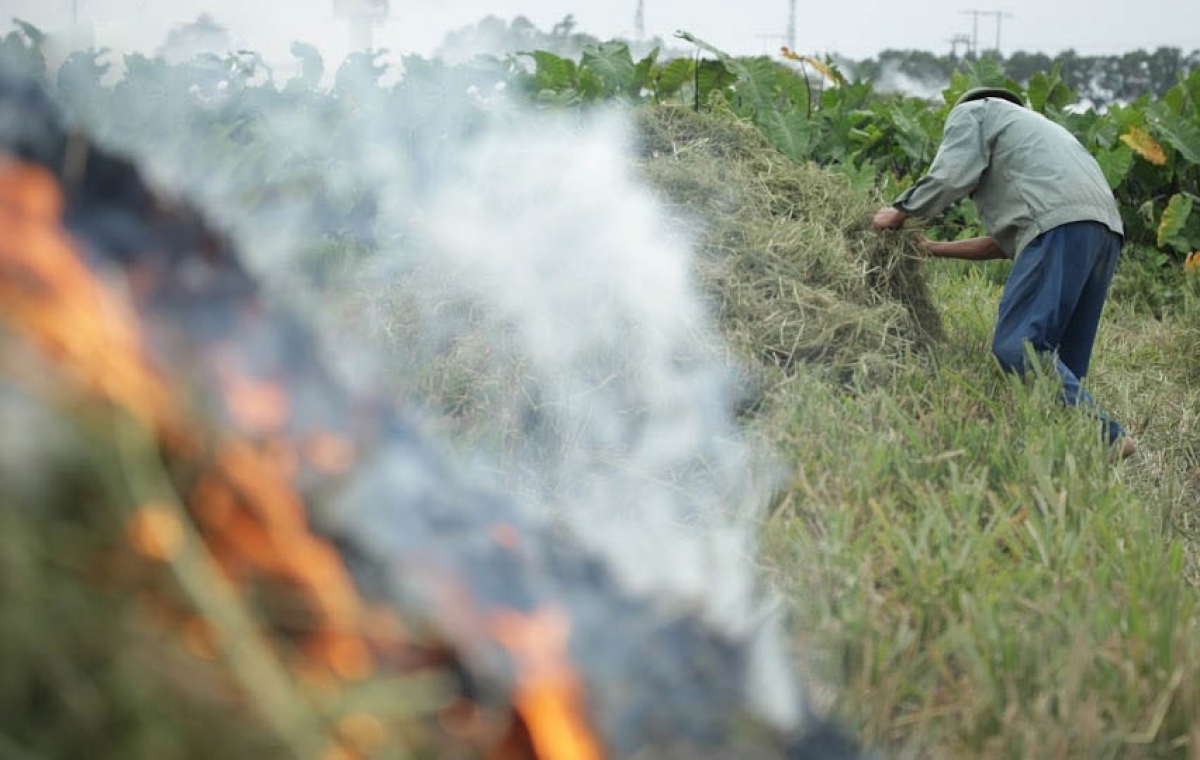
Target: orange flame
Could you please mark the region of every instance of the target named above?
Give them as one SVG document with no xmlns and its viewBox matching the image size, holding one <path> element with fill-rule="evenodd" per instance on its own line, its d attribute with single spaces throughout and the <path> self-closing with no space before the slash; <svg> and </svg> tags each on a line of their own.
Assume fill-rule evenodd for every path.
<svg viewBox="0 0 1200 760">
<path fill-rule="evenodd" d="M 128 411 L 146 427 L 168 430 L 175 426 L 173 404 L 166 386 L 144 359 L 144 351 L 134 315 L 98 281 L 76 253 L 74 243 L 60 225 L 63 208 L 63 195 L 52 174 L 39 167 L 14 161 L 0 154 L 0 228 L 5 230 L 0 240 L 0 316 L 36 340 L 40 347 L 86 387 Z"/>
<path fill-rule="evenodd" d="M 527 616 L 512 610 L 495 613 L 490 627 L 491 632 L 513 657 L 516 665 L 518 681 L 514 696 L 517 711 L 526 722 L 538 760 L 600 760 L 602 753 L 587 725 L 582 708 L 582 682 L 568 660 L 569 620 L 560 610 L 538 610 Z"/>
<path fill-rule="evenodd" d="M 0 317 L 45 354 L 86 391 L 126 411 L 168 447 L 183 448 L 169 453 L 191 458 L 202 448 L 186 444 L 200 435 L 189 428 L 168 384 L 149 359 L 136 313 L 88 268 L 72 239 L 61 226 L 64 203 L 62 191 L 53 175 L 44 168 L 0 156 Z M 309 530 L 305 509 L 290 480 L 300 448 L 278 438 L 267 447 L 236 438 L 217 445 L 213 461 L 204 464 L 187 504 L 219 562 L 233 577 L 273 581 L 299 591 L 315 621 L 303 650 L 343 679 L 365 677 L 374 667 L 369 644 L 359 632 L 365 611 L 361 599 L 334 546 Z M 276 432 L 284 426 L 291 408 L 285 388 L 247 377 L 229 360 L 215 363 L 227 405 L 238 424 L 249 433 Z M 128 540 L 141 555 L 169 562 L 178 534 L 167 513 L 148 505 L 135 513 L 127 528 Z M 318 439 L 312 456 L 331 469 L 343 468 L 352 450 L 333 436 Z"/>
<path fill-rule="evenodd" d="M 188 516 L 200 531 L 205 547 L 229 577 L 247 587 L 276 584 L 303 600 L 308 624 L 299 644 L 309 659 L 296 663 L 296 672 L 347 679 L 368 678 L 378 666 L 423 662 L 394 613 L 366 605 L 334 544 L 310 530 L 306 509 L 294 481 L 302 463 L 329 477 L 348 473 L 360 456 L 355 441 L 333 432 L 315 431 L 296 441 L 285 435 L 294 406 L 285 386 L 244 373 L 228 346 L 212 345 L 205 352 L 237 430 L 206 438 L 204 427 L 191 423 L 168 375 L 161 374 L 149 357 L 138 315 L 120 295 L 91 271 L 63 226 L 64 194 L 50 171 L 0 155 L 0 320 L 47 357 L 84 392 L 125 411 L 157 438 L 169 458 L 195 474 L 184 492 Z M 603 754 L 584 717 L 582 683 L 568 656 L 569 621 L 561 610 L 547 609 L 528 615 L 509 610 L 494 613 L 487 630 L 512 656 L 518 676 L 512 699 L 539 760 L 600 760 Z M 141 556 L 169 563 L 179 549 L 182 526 L 170 512 L 148 503 L 136 510 L 126 527 L 126 539 Z M 334 749 L 352 755 L 370 751 L 386 738 L 373 716 L 361 716 L 338 727 L 345 742 Z M 199 655 L 210 656 L 219 633 L 197 618 L 185 627 L 185 640 Z M 520 550 L 520 535 L 514 525 L 493 525 L 491 538 L 511 551 Z M 152 288 L 148 271 L 129 272 L 126 288 Z"/>
</svg>

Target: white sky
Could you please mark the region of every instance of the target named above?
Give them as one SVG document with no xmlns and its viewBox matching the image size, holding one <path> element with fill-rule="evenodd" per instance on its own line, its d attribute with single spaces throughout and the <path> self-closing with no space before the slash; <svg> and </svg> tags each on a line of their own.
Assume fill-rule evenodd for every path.
<svg viewBox="0 0 1200 760">
<path fill-rule="evenodd" d="M 1012 14 L 1002 22 L 1002 47 L 1006 53 L 1018 49 L 1052 53 L 1072 47 L 1081 53 L 1111 53 L 1171 44 L 1189 51 L 1200 47 L 1200 0 L 1037 0 L 912 0 L 886 3 L 881 0 L 831 0 L 815 3 L 798 0 L 797 49 L 810 53 L 836 52 L 862 58 L 889 47 L 947 51 L 951 35 L 971 32 L 972 21 L 964 9 L 1000 10 Z M 207 10 L 235 33 L 241 43 L 264 52 L 269 59 L 284 58 L 291 39 L 304 38 L 337 57 L 347 49 L 348 32 L 345 23 L 333 20 L 333 0 L 76 0 L 83 18 L 94 20 L 97 45 L 153 51 L 172 27 Z M 491 14 L 507 19 L 523 14 L 545 30 L 569 13 L 576 17 L 577 29 L 603 38 L 632 34 L 637 0 L 600 2 L 575 0 L 391 0 L 391 19 L 375 33 L 376 46 L 428 55 L 448 31 Z M 683 28 L 733 53 L 775 52 L 787 27 L 788 0 L 644 0 L 646 33 L 666 37 Z M 16 16 L 49 30 L 66 29 L 73 0 L 0 0 L 0 19 Z M 980 47 L 994 46 L 995 20 L 986 17 L 979 20 Z"/>
</svg>

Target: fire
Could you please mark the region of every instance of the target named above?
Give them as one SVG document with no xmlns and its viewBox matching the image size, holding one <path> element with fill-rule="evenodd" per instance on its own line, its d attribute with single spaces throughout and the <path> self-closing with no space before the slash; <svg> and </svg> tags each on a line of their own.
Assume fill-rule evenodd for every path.
<svg viewBox="0 0 1200 760">
<path fill-rule="evenodd" d="M 125 412 L 155 440 L 176 479 L 182 508 L 150 501 L 135 508 L 125 526 L 125 540 L 139 556 L 165 565 L 176 561 L 190 535 L 199 535 L 206 553 L 242 593 L 274 588 L 301 602 L 301 624 L 283 632 L 302 656 L 292 663 L 292 676 L 307 675 L 312 682 L 365 680 L 382 668 L 406 669 L 441 663 L 445 654 L 414 645 L 395 613 L 364 601 L 335 544 L 311 530 L 306 504 L 297 484 L 301 475 L 335 479 L 350 473 L 363 454 L 358 440 L 342 430 L 295 430 L 295 403 L 284 380 L 247 371 L 232 340 L 207 338 L 198 353 L 208 377 L 176 377 L 154 363 L 142 320 L 125 295 L 144 296 L 155 288 L 156 267 L 134 266 L 110 283 L 90 268 L 79 244 L 63 227 L 65 196 L 55 176 L 44 168 L 0 155 L 0 322 L 59 368 L 77 397 L 101 401 Z M 515 663 L 516 681 L 511 698 L 533 746 L 511 751 L 514 758 L 533 754 L 539 760 L 600 760 L 603 754 L 583 714 L 583 685 L 568 656 L 569 620 L 559 609 L 545 609 L 529 614 L 503 609 L 487 616 L 487 631 Z M 362 714 L 343 719 L 336 729 L 342 740 L 331 749 L 335 756 L 369 755 L 387 740 L 386 729 L 375 715 Z M 188 402 L 188 381 L 216 386 L 228 421 L 224 428 L 198 422 Z M 224 645 L 221 630 L 201 617 L 191 617 L 181 632 L 185 647 L 206 660 L 216 657 Z M 515 526 L 502 522 L 491 526 L 491 538 L 511 551 L 519 550 L 523 538 Z M 476 617 L 467 592 L 459 615 Z"/>
<path fill-rule="evenodd" d="M 7 232 L 0 237 L 0 316 L 37 342 L 42 350 L 58 361 L 64 370 L 99 396 L 123 408 L 146 427 L 168 430 L 175 428 L 175 410 L 167 388 L 146 361 L 135 316 L 97 280 L 77 254 L 75 244 L 60 226 L 64 200 L 55 178 L 47 170 L 0 156 L 0 227 Z"/>
<path fill-rule="evenodd" d="M 526 723 L 538 760 L 600 760 L 602 753 L 586 724 L 582 709 L 582 685 L 568 658 L 569 621 L 559 610 L 538 610 L 527 616 L 512 610 L 495 613 L 490 631 L 510 653 L 516 664 L 518 683 L 514 695 L 516 709 Z"/>
<path fill-rule="evenodd" d="M 86 392 L 123 409 L 169 448 L 168 455 L 191 461 L 206 447 L 214 451 L 209 462 L 193 462 L 203 469 L 186 503 L 222 567 L 234 578 L 272 580 L 297 591 L 308 603 L 313 628 L 302 648 L 341 678 L 364 678 L 374 668 L 370 645 L 354 632 L 361 628 L 365 608 L 334 546 L 310 531 L 303 503 L 290 481 L 301 447 L 279 438 L 263 446 L 249 437 L 217 441 L 210 447 L 195 446 L 203 431 L 185 424 L 186 416 L 168 383 L 149 358 L 136 313 L 87 267 L 76 243 L 62 227 L 64 196 L 53 174 L 40 167 L 8 158 L 0 158 L 0 285 L 0 317 L 45 354 Z M 214 363 L 226 404 L 239 427 L 250 433 L 277 432 L 287 423 L 290 402 L 284 387 L 247 376 L 231 358 Z M 130 543 L 141 555 L 167 562 L 178 548 L 179 528 L 169 511 L 148 504 L 135 512 L 126 529 Z M 344 467 L 350 455 L 336 436 L 319 436 L 310 447 L 319 461 L 332 469 Z"/>
</svg>

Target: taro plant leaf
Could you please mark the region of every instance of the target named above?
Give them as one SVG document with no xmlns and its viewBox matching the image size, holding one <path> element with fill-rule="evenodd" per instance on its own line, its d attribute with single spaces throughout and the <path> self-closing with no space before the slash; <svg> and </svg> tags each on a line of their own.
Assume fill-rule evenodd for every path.
<svg viewBox="0 0 1200 760">
<path fill-rule="evenodd" d="M 810 122 L 803 111 L 782 112 L 774 108 L 757 112 L 754 120 L 758 127 L 778 150 L 793 160 L 799 161 L 807 159 L 811 140 Z"/>
<path fill-rule="evenodd" d="M 605 81 L 597 74 L 591 70 L 584 68 L 580 68 L 578 74 L 578 90 L 584 101 L 589 102 L 614 94 L 611 90 L 608 90 Z"/>
<path fill-rule="evenodd" d="M 686 83 L 693 81 L 696 73 L 696 66 L 694 61 L 688 58 L 677 58 L 670 61 L 661 67 L 653 78 L 654 93 L 657 98 L 666 98 L 676 95 Z"/>
<path fill-rule="evenodd" d="M 1169 245 L 1176 248 L 1191 249 L 1187 242 L 1179 239 L 1180 234 L 1183 230 L 1193 209 L 1193 196 L 1185 193 L 1180 193 L 1173 195 L 1162 215 L 1157 232 L 1157 243 L 1160 248 Z"/>
<path fill-rule="evenodd" d="M 521 54 L 532 58 L 535 64 L 535 71 L 533 77 L 533 90 L 537 91 L 546 90 L 559 91 L 573 86 L 576 78 L 576 65 L 573 61 L 543 50 L 537 50 Z"/>
<path fill-rule="evenodd" d="M 650 53 L 635 64 L 633 76 L 628 89 L 627 94 L 635 98 L 639 98 L 647 87 L 659 53 L 658 48 L 654 48 Z"/>
<path fill-rule="evenodd" d="M 782 74 L 777 77 L 777 95 L 783 108 L 790 110 L 800 110 L 807 114 L 810 112 L 811 94 L 811 86 L 804 74 L 800 73 L 795 73 L 790 75 Z"/>
<path fill-rule="evenodd" d="M 756 113 L 774 109 L 777 90 L 777 70 L 775 64 L 765 55 L 749 59 L 734 60 L 725 64 L 739 77 L 734 89 Z"/>
<path fill-rule="evenodd" d="M 1147 131 L 1135 126 L 1131 126 L 1126 134 L 1122 135 L 1120 139 L 1142 158 L 1155 165 L 1160 166 L 1166 164 L 1166 155 L 1162 148 Z"/>
<path fill-rule="evenodd" d="M 905 112 L 899 105 L 890 110 L 889 114 L 896 133 L 897 143 L 905 155 L 913 162 L 922 162 L 926 160 L 926 154 L 930 141 L 923 126 L 914 118 Z"/>
<path fill-rule="evenodd" d="M 947 106 L 953 104 L 969 89 L 974 85 L 970 76 L 965 71 L 957 70 L 952 73 L 950 85 L 942 92 L 943 98 Z"/>
<path fill-rule="evenodd" d="M 1178 151 L 1181 156 L 1191 164 L 1200 166 L 1200 126 L 1166 108 L 1155 108 L 1153 115 L 1153 124 L 1156 132 L 1168 143 Z"/>
<path fill-rule="evenodd" d="M 1133 162 L 1133 150 L 1127 145 L 1121 145 L 1113 149 L 1101 149 L 1097 151 L 1095 157 L 1100 166 L 1111 189 L 1115 189 L 1122 183 L 1129 172 Z"/>
<path fill-rule="evenodd" d="M 708 43 L 687 32 L 679 31 L 676 36 L 691 42 L 701 49 L 712 54 L 735 76 L 738 94 L 749 101 L 749 106 L 755 111 L 761 111 L 772 107 L 773 103 L 776 68 L 769 58 L 762 56 L 751 59 L 737 59 Z"/>
<path fill-rule="evenodd" d="M 737 81 L 737 77 L 719 60 L 704 59 L 699 61 L 695 70 L 696 94 L 697 103 L 706 103 L 713 92 L 721 91 L 731 86 Z"/>
<path fill-rule="evenodd" d="M 1164 98 L 1176 113 L 1196 119 L 1200 118 L 1200 67 L 1197 67 L 1185 78 L 1169 90 Z"/>
<path fill-rule="evenodd" d="M 851 163 L 842 163 L 834 166 L 834 170 L 847 177 L 852 187 L 859 192 L 868 192 L 875 188 L 878 181 L 878 175 L 874 167 L 868 164 L 858 167 Z"/>
<path fill-rule="evenodd" d="M 628 46 L 621 42 L 605 42 L 598 45 L 589 45 L 583 49 L 580 66 L 584 70 L 594 73 L 603 84 L 606 95 L 628 92 L 634 80 L 635 66 Z"/>
<path fill-rule="evenodd" d="M 1061 79 L 1061 67 L 1056 64 L 1049 72 L 1039 71 L 1030 79 L 1027 91 L 1030 107 L 1040 113 L 1046 113 L 1047 106 L 1060 111 L 1070 105 L 1074 98 L 1074 94 L 1066 83 Z"/>
</svg>

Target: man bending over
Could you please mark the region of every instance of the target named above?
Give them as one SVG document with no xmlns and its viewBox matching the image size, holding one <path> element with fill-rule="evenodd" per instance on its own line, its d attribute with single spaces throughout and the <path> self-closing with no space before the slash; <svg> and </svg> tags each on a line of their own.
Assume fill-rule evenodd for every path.
<svg viewBox="0 0 1200 760">
<path fill-rule="evenodd" d="M 1107 441 L 1127 457 L 1137 448 L 1122 426 L 1102 412 L 1080 383 L 1086 375 L 1100 317 L 1122 245 L 1123 229 L 1115 199 L 1097 162 L 1067 130 L 1027 108 L 1018 95 L 1002 88 L 978 88 L 965 92 L 948 115 L 941 144 L 928 173 L 891 205 L 878 210 L 872 223 L 876 230 L 899 229 L 910 215 L 930 219 L 967 195 L 973 197 L 989 236 L 953 242 L 924 242 L 931 256 L 977 260 L 1008 258 L 1015 260 L 1001 298 L 992 349 L 1004 370 L 1024 374 L 1027 368 L 1027 344 L 1038 354 L 1051 357 L 1061 378 L 1063 403 L 1088 407 L 1102 423 Z"/>
</svg>

